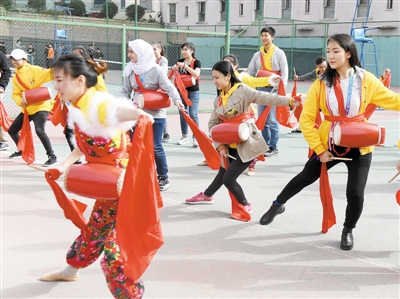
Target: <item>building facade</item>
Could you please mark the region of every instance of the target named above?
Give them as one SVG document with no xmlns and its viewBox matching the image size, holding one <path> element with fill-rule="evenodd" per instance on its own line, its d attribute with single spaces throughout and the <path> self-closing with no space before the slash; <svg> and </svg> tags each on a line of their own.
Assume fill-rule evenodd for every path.
<svg viewBox="0 0 400 299">
<path fill-rule="evenodd" d="M 253 22 L 259 15 L 264 16 L 263 25 L 283 25 L 294 20 L 298 23 L 304 22 L 303 26 L 298 25 L 296 35 L 300 36 L 321 35 L 318 24 L 312 24 L 313 22 L 328 23 L 338 32 L 350 32 L 349 24 L 353 19 L 361 27 L 361 22 L 365 22 L 370 4 L 371 8 L 369 12 L 368 22 L 370 27 L 379 27 L 370 35 L 399 35 L 400 0 L 375 0 L 371 4 L 371 0 L 278 0 L 230 0 L 230 19 L 232 33 L 239 32 Z M 227 0 L 206 0 L 202 1 L 194 0 L 168 0 L 162 2 L 161 7 L 164 22 L 172 27 L 196 26 L 206 28 L 214 25 L 220 31 L 225 29 L 226 9 Z M 279 34 L 285 36 L 292 35 L 292 29 L 287 26 L 288 30 Z M 248 29 L 242 34 L 251 36 L 255 34 Z M 356 11 L 356 1 L 360 1 Z"/>
</svg>

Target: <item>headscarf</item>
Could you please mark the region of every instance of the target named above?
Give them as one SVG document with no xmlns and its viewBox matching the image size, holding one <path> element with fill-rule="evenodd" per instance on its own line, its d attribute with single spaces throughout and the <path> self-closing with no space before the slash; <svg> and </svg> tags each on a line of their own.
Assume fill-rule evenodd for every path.
<svg viewBox="0 0 400 299">
<path fill-rule="evenodd" d="M 145 41 L 140 39 L 133 40 L 128 43 L 129 47 L 136 53 L 137 57 L 137 62 L 135 63 L 131 62 L 127 63 L 126 67 L 123 73 L 124 76 L 129 76 L 133 72 L 138 75 L 144 74 L 155 66 L 157 65 L 155 61 L 155 57 L 153 49 L 151 45 Z"/>
</svg>

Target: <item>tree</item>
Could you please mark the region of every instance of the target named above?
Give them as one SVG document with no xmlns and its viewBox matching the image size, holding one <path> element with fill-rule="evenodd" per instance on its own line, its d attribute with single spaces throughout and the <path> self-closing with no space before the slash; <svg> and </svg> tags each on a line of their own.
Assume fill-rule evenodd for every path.
<svg viewBox="0 0 400 299">
<path fill-rule="evenodd" d="M 29 9 L 32 9 L 33 11 L 38 12 L 42 11 L 46 9 L 46 1 L 44 0 L 28 0 L 28 2 L 27 4 Z"/>
<path fill-rule="evenodd" d="M 73 10 L 71 12 L 72 15 L 75 16 L 81 16 L 86 13 L 86 7 L 85 3 L 81 0 L 71 0 L 71 1 L 68 6 L 69 8 L 73 8 Z"/>
<path fill-rule="evenodd" d="M 108 18 L 113 19 L 113 18 L 118 12 L 118 7 L 114 2 L 108 1 Z M 106 2 L 102 4 L 102 12 L 106 17 Z"/>
<path fill-rule="evenodd" d="M 13 8 L 14 4 L 13 0 L 0 0 L 0 6 L 4 7 L 7 10 L 9 10 Z"/>
<path fill-rule="evenodd" d="M 126 11 L 127 20 L 135 21 L 135 5 L 133 4 L 127 7 L 125 11 Z M 137 20 L 140 20 L 145 14 L 145 9 L 141 6 L 138 5 L 137 7 L 137 11 L 138 15 L 137 16 Z"/>
</svg>

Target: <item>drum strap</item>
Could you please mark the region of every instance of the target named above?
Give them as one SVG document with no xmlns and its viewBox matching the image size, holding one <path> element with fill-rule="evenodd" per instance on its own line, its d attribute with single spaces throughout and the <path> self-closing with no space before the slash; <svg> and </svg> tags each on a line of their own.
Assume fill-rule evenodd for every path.
<svg viewBox="0 0 400 299">
<path fill-rule="evenodd" d="M 16 76 L 15 74 L 16 79 L 21 86 L 26 90 L 30 90 L 30 88 L 25 85 L 27 84 L 24 84 L 24 83 L 21 79 L 17 73 Z"/>
</svg>

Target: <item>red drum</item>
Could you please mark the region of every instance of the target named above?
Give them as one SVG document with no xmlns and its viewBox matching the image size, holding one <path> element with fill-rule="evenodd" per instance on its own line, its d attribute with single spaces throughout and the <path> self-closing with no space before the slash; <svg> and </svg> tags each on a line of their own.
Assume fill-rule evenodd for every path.
<svg viewBox="0 0 400 299">
<path fill-rule="evenodd" d="M 278 74 L 279 76 L 280 72 L 279 71 L 275 71 L 265 70 L 259 69 L 261 70 L 258 70 L 255 77 L 257 78 L 260 77 L 268 77 L 274 74 Z"/>
<path fill-rule="evenodd" d="M 333 137 L 335 145 L 354 148 L 372 146 L 380 143 L 382 138 L 381 128 L 377 124 L 367 123 L 351 122 L 346 123 L 341 123 L 335 127 Z"/>
<path fill-rule="evenodd" d="M 196 80 L 192 75 L 182 74 L 184 75 L 180 75 L 180 78 L 182 82 L 186 89 L 187 88 L 194 86 L 196 84 Z"/>
<path fill-rule="evenodd" d="M 65 174 L 64 184 L 67 191 L 71 193 L 93 199 L 114 200 L 118 199 L 122 188 L 125 172 L 125 170 L 111 165 L 92 163 L 87 163 L 89 164 L 74 165 L 69 168 Z"/>
<path fill-rule="evenodd" d="M 169 96 L 165 92 L 155 91 L 146 91 L 137 97 L 137 100 L 139 108 L 143 109 L 152 110 L 156 110 L 170 107 L 171 103 L 171 100 Z"/>
<path fill-rule="evenodd" d="M 22 94 L 23 99 L 29 104 L 32 104 L 37 103 L 43 101 L 49 100 L 53 98 L 49 87 L 40 87 L 33 89 L 24 91 Z"/>
<path fill-rule="evenodd" d="M 219 143 L 225 144 L 238 143 L 248 140 L 250 136 L 250 131 L 247 123 L 241 122 L 243 123 L 223 123 L 212 127 L 210 134 L 213 141 Z"/>
</svg>

